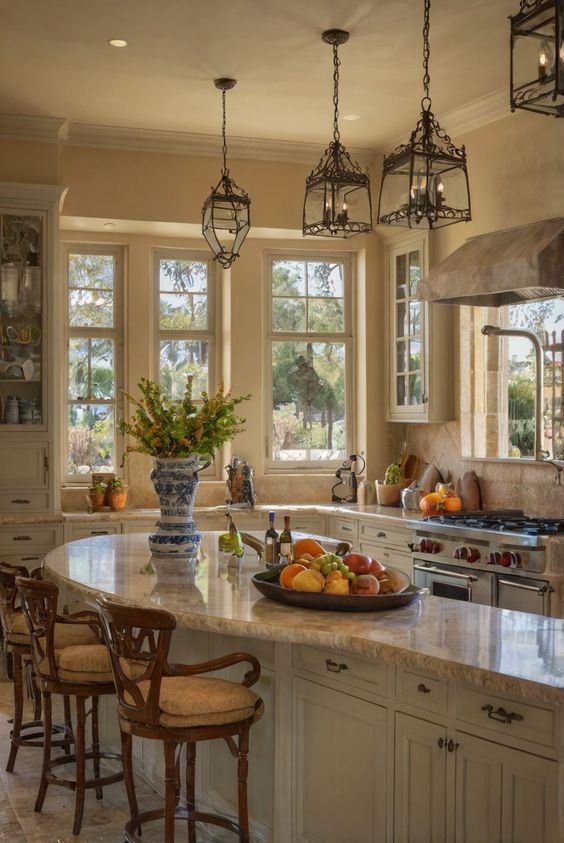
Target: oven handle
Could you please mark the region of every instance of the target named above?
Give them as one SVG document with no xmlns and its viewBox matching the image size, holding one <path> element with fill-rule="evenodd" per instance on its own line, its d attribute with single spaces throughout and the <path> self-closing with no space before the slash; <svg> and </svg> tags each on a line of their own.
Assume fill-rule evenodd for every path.
<svg viewBox="0 0 564 843">
<path fill-rule="evenodd" d="M 442 569 L 435 566 L 423 566 L 414 564 L 414 570 L 416 570 L 427 573 L 437 573 L 443 576 L 461 579 L 465 580 L 469 583 L 477 581 L 477 577 L 472 575 L 463 574 Z"/>
<path fill-rule="evenodd" d="M 553 591 L 552 587 L 548 585 L 540 586 L 533 586 L 520 583 L 509 580 L 499 578 L 498 581 L 499 584 L 523 590 L 536 592 L 535 593 L 540 596 L 544 596 L 548 592 Z"/>
</svg>

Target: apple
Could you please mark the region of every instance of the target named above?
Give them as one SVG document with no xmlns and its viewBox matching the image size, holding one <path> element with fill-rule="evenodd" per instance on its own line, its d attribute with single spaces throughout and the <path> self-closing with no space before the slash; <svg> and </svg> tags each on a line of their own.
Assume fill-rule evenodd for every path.
<svg viewBox="0 0 564 843">
<path fill-rule="evenodd" d="M 371 562 L 372 561 L 370 557 L 364 554 L 356 552 L 351 552 L 344 556 L 342 562 L 348 566 L 349 570 L 358 575 L 369 574 Z"/>
<path fill-rule="evenodd" d="M 368 573 L 376 575 L 384 571 L 386 567 L 382 563 L 375 559 L 371 559 L 370 568 Z"/>
<path fill-rule="evenodd" d="M 358 576 L 351 584 L 351 593 L 359 595 L 377 595 L 380 590 L 380 584 L 377 578 L 371 574 L 363 574 Z"/>
</svg>

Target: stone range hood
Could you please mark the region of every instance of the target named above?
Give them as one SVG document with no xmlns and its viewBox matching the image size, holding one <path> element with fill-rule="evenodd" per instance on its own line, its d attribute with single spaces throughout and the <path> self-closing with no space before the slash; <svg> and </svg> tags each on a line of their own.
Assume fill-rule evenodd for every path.
<svg viewBox="0 0 564 843">
<path fill-rule="evenodd" d="M 418 296 L 421 300 L 449 304 L 496 307 L 564 295 L 564 217 L 559 217 L 505 230 L 480 235 L 470 239 L 429 272 L 419 285 Z"/>
</svg>

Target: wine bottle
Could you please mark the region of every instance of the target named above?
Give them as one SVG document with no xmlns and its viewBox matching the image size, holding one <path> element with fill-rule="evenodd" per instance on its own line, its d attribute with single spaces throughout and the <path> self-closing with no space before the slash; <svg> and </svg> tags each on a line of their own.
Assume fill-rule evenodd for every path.
<svg viewBox="0 0 564 843">
<path fill-rule="evenodd" d="M 280 562 L 288 564 L 292 562 L 293 548 L 293 543 L 290 525 L 290 516 L 284 516 L 284 528 L 280 536 Z"/>
<path fill-rule="evenodd" d="M 265 535 L 265 562 L 267 567 L 270 567 L 278 563 L 278 545 L 279 535 L 274 526 L 275 514 L 274 512 L 269 512 L 269 525 Z"/>
</svg>

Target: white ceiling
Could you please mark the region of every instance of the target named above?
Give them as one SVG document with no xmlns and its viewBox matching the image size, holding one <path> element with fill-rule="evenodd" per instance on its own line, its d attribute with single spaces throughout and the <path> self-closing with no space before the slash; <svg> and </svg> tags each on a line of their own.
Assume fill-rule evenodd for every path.
<svg viewBox="0 0 564 843">
<path fill-rule="evenodd" d="M 220 97 L 211 80 L 219 76 L 234 76 L 239 84 L 228 96 L 228 132 L 231 136 L 286 141 L 325 143 L 330 139 L 332 123 L 332 49 L 321 41 L 322 30 L 336 27 L 350 30 L 351 38 L 341 49 L 341 114 L 359 113 L 361 120 L 341 122 L 342 141 L 349 147 L 380 148 L 414 128 L 421 96 L 421 52 L 423 0 L 93 0 L 0 0 L 3 39 L 0 51 L 0 113 L 65 117 L 73 122 L 206 134 L 220 132 Z M 438 117 L 508 84 L 509 14 L 517 12 L 518 0 L 433 0 L 431 12 L 431 69 L 433 108 Z M 108 45 L 109 38 L 126 38 L 129 46 L 119 50 Z"/>
</svg>

